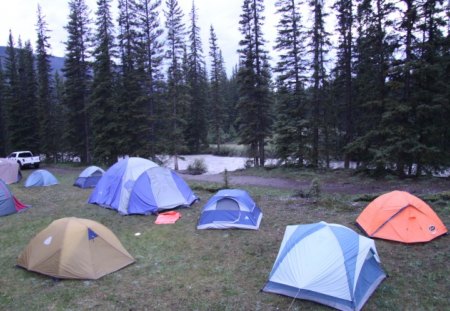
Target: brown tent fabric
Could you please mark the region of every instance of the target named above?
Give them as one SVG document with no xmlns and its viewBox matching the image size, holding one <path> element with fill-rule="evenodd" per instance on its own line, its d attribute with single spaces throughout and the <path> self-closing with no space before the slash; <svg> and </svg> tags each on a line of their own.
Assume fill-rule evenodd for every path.
<svg viewBox="0 0 450 311">
<path fill-rule="evenodd" d="M 19 181 L 19 165 L 17 162 L 4 158 L 0 158 L 0 179 L 1 179 L 7 184 L 15 183 Z"/>
<path fill-rule="evenodd" d="M 34 237 L 18 258 L 17 264 L 25 269 L 58 278 L 79 279 L 97 279 L 105 275 L 118 270 L 134 262 L 133 257 L 127 252 L 113 232 L 101 224 L 91 220 L 72 217 L 68 218 L 63 218 L 52 222 L 49 226 Z"/>
</svg>

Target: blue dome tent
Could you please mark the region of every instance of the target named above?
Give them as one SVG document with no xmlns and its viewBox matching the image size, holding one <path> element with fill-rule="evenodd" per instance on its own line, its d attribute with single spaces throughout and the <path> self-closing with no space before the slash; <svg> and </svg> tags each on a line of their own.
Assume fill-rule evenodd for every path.
<svg viewBox="0 0 450 311">
<path fill-rule="evenodd" d="M 203 208 L 198 222 L 197 229 L 228 229 L 233 228 L 258 230 L 263 215 L 260 209 L 246 191 L 238 189 L 225 189 L 219 191 L 212 197 L 208 201 Z"/>
<path fill-rule="evenodd" d="M 153 167 L 142 173 L 136 181 L 131 192 L 129 201 L 128 210 L 128 214 L 156 214 L 162 211 L 179 207 L 188 207 L 194 203 L 198 199 L 183 179 L 175 172 L 170 169 L 162 167 Z"/>
<path fill-rule="evenodd" d="M 360 235 L 348 228 L 341 225 L 320 222 L 312 224 L 287 226 L 280 249 L 267 282 L 262 291 L 275 293 L 296 298 L 314 301 L 341 310 L 360 310 L 378 286 L 387 277 L 380 264 L 380 260 L 373 240 Z"/>
<path fill-rule="evenodd" d="M 25 187 L 32 187 L 49 186 L 58 184 L 58 180 L 51 173 L 46 170 L 41 169 L 35 171 L 30 175 L 28 177 L 26 181 L 25 182 Z"/>
<path fill-rule="evenodd" d="M 79 176 L 76 180 L 74 184 L 74 186 L 76 186 L 82 188 L 91 188 L 95 187 L 98 182 L 101 178 L 102 176 L 105 172 L 102 168 L 95 166 L 89 166 L 81 172 Z"/>
<path fill-rule="evenodd" d="M 121 159 L 107 170 L 95 187 L 88 201 L 90 204 L 97 204 L 104 207 L 113 209 L 124 215 L 128 214 L 128 205 L 131 192 L 135 182 L 141 174 L 150 168 L 158 166 L 158 165 L 151 161 L 146 159 L 135 157 L 131 157 L 129 158 Z"/>
</svg>

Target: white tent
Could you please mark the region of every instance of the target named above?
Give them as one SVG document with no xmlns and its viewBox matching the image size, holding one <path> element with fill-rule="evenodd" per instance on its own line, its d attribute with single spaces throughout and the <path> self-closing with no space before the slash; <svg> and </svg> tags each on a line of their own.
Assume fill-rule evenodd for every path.
<svg viewBox="0 0 450 311">
<path fill-rule="evenodd" d="M 340 310 L 360 310 L 378 286 L 386 276 L 380 264 L 380 260 L 373 240 L 362 236 L 350 229 L 340 225 L 321 222 L 313 224 L 287 226 L 278 255 L 263 291 L 280 294 L 296 298 L 310 300 L 333 307 Z"/>
</svg>

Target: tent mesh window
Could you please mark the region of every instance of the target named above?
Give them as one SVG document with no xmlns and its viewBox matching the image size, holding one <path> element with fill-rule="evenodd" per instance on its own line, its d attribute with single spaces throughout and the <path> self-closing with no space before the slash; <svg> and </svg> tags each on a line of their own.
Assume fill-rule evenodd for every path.
<svg viewBox="0 0 450 311">
<path fill-rule="evenodd" d="M 219 210 L 238 211 L 240 210 L 238 203 L 234 200 L 227 198 L 223 198 L 216 203 L 216 209 Z"/>
</svg>

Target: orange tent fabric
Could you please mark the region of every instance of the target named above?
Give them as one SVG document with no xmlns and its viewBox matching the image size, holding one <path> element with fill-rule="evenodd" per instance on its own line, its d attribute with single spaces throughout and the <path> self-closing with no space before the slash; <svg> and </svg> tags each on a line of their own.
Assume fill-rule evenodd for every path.
<svg viewBox="0 0 450 311">
<path fill-rule="evenodd" d="M 447 229 L 440 219 L 430 206 L 420 199 L 410 193 L 402 191 L 392 191 L 378 197 L 369 204 L 358 217 L 356 221 L 369 237 L 391 240 L 407 243 L 427 242 L 441 235 L 447 233 Z"/>
<path fill-rule="evenodd" d="M 159 213 L 156 220 L 155 219 L 155 224 L 174 224 L 177 220 L 181 218 L 181 213 L 174 211 L 169 211 L 167 212 Z"/>
</svg>

